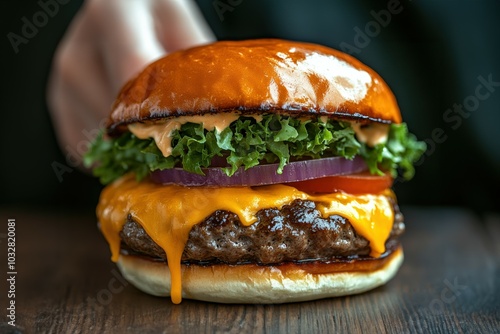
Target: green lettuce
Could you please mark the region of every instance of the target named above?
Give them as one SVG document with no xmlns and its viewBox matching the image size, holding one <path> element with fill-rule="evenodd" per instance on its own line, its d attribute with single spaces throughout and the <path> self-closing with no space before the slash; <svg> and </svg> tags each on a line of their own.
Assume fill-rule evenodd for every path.
<svg viewBox="0 0 500 334">
<path fill-rule="evenodd" d="M 362 156 L 372 174 L 381 174 L 385 171 L 389 171 L 395 176 L 399 173 L 406 179 L 410 179 L 414 173 L 413 163 L 425 152 L 425 143 L 417 141 L 414 135 L 409 133 L 405 124 L 391 125 L 387 142 L 371 147 L 358 141 L 352 128 L 349 123 L 330 120 L 324 121 L 319 118 L 304 120 L 273 114 L 264 116 L 259 123 L 252 117 L 242 116 L 221 132 L 215 130 L 207 131 L 202 124 L 186 123 L 172 133 L 172 152 L 170 156 L 164 157 L 153 139 L 140 139 L 128 132 L 117 138 L 104 138 L 102 132 L 91 145 L 84 158 L 84 162 L 87 167 L 93 166 L 94 175 L 99 177 L 102 183 L 106 184 L 129 172 L 134 172 L 139 180 L 152 171 L 180 167 L 192 173 L 203 174 L 202 168 L 210 166 L 214 157 L 225 157 L 228 167 L 222 168 L 229 177 L 240 167 L 247 169 L 263 163 L 277 163 L 277 173 L 282 173 L 284 166 L 291 161 L 296 160 L 336 156 L 352 159 L 357 155 Z"/>
</svg>

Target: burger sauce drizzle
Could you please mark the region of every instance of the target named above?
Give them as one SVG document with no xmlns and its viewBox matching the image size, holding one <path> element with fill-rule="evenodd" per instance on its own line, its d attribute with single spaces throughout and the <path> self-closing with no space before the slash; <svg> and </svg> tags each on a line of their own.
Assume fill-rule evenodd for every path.
<svg viewBox="0 0 500 334">
<path fill-rule="evenodd" d="M 165 251 L 171 276 L 171 298 L 173 303 L 180 303 L 182 299 L 182 282 L 181 258 L 192 226 L 199 223 L 216 210 L 227 210 L 237 214 L 242 224 L 248 226 L 256 222 L 256 214 L 260 209 L 276 207 L 278 209 L 296 199 L 311 200 L 317 203 L 317 208 L 324 218 L 336 214 L 348 218 L 357 233 L 366 238 L 370 243 L 372 257 L 377 257 L 385 251 L 385 244 L 393 225 L 394 214 L 389 199 L 394 194 L 389 190 L 380 194 L 353 195 L 342 193 L 312 195 L 301 192 L 292 187 L 280 184 L 268 186 L 232 188 L 192 188 L 174 185 L 159 185 L 147 180 L 137 182 L 134 175 L 127 175 L 108 186 L 103 190 L 97 209 L 97 214 L 102 232 L 110 245 L 113 261 L 117 262 L 120 255 L 120 239 L 119 234 L 129 215 L 142 226 L 148 235 Z"/>
</svg>

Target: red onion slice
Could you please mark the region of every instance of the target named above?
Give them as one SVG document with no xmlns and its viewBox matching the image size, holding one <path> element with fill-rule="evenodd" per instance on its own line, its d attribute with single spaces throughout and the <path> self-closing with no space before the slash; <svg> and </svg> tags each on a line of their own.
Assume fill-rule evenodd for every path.
<svg viewBox="0 0 500 334">
<path fill-rule="evenodd" d="M 232 177 L 228 177 L 220 167 L 204 168 L 205 176 L 188 172 L 181 168 L 168 169 L 160 171 L 158 170 L 151 173 L 151 178 L 155 183 L 166 184 L 175 184 L 187 186 L 222 186 L 226 187 L 237 186 L 254 186 L 294 182 L 330 176 L 358 173 L 367 170 L 367 166 L 361 157 L 357 156 L 353 160 L 349 160 L 342 157 L 333 157 L 290 162 L 284 166 L 282 175 L 277 173 L 278 164 L 268 164 L 258 165 L 245 170 L 241 166 Z"/>
</svg>

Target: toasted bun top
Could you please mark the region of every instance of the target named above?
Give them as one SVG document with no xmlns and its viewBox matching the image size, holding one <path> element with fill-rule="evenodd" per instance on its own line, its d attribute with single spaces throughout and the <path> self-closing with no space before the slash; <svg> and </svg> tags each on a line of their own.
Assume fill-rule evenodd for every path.
<svg viewBox="0 0 500 334">
<path fill-rule="evenodd" d="M 276 112 L 293 115 L 315 115 L 390 123 L 401 123 L 401 116 L 394 95 L 380 76 L 371 69 L 354 58 L 339 51 L 313 44 L 271 39 L 240 41 L 224 41 L 172 53 L 149 65 L 139 75 L 124 86 L 113 106 L 108 125 L 109 132 L 121 132 L 126 124 L 142 121 L 181 116 L 234 111 L 249 114 Z"/>
</svg>

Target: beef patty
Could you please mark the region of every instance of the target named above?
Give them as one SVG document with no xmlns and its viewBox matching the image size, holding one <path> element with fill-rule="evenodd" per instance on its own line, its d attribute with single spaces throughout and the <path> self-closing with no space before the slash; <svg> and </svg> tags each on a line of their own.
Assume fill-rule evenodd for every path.
<svg viewBox="0 0 500 334">
<path fill-rule="evenodd" d="M 357 234 L 348 219 L 335 214 L 323 219 L 314 202 L 306 200 L 295 200 L 291 204 L 282 206 L 281 210 L 273 208 L 260 210 L 257 214 L 257 222 L 249 226 L 242 225 L 237 215 L 229 211 L 217 210 L 199 224 L 193 226 L 182 257 L 182 263 L 205 264 L 216 263 L 239 264 L 247 263 L 272 264 L 290 261 L 326 261 L 338 258 L 348 258 L 367 257 L 370 252 L 369 242 L 363 237 Z M 149 256 L 162 260 L 166 259 L 165 252 L 149 237 L 141 226 L 129 216 L 120 234 L 122 251 Z M 393 201 L 395 220 L 390 236 L 386 243 L 386 249 L 393 248 L 405 228 L 403 217 L 396 203 Z"/>
</svg>

